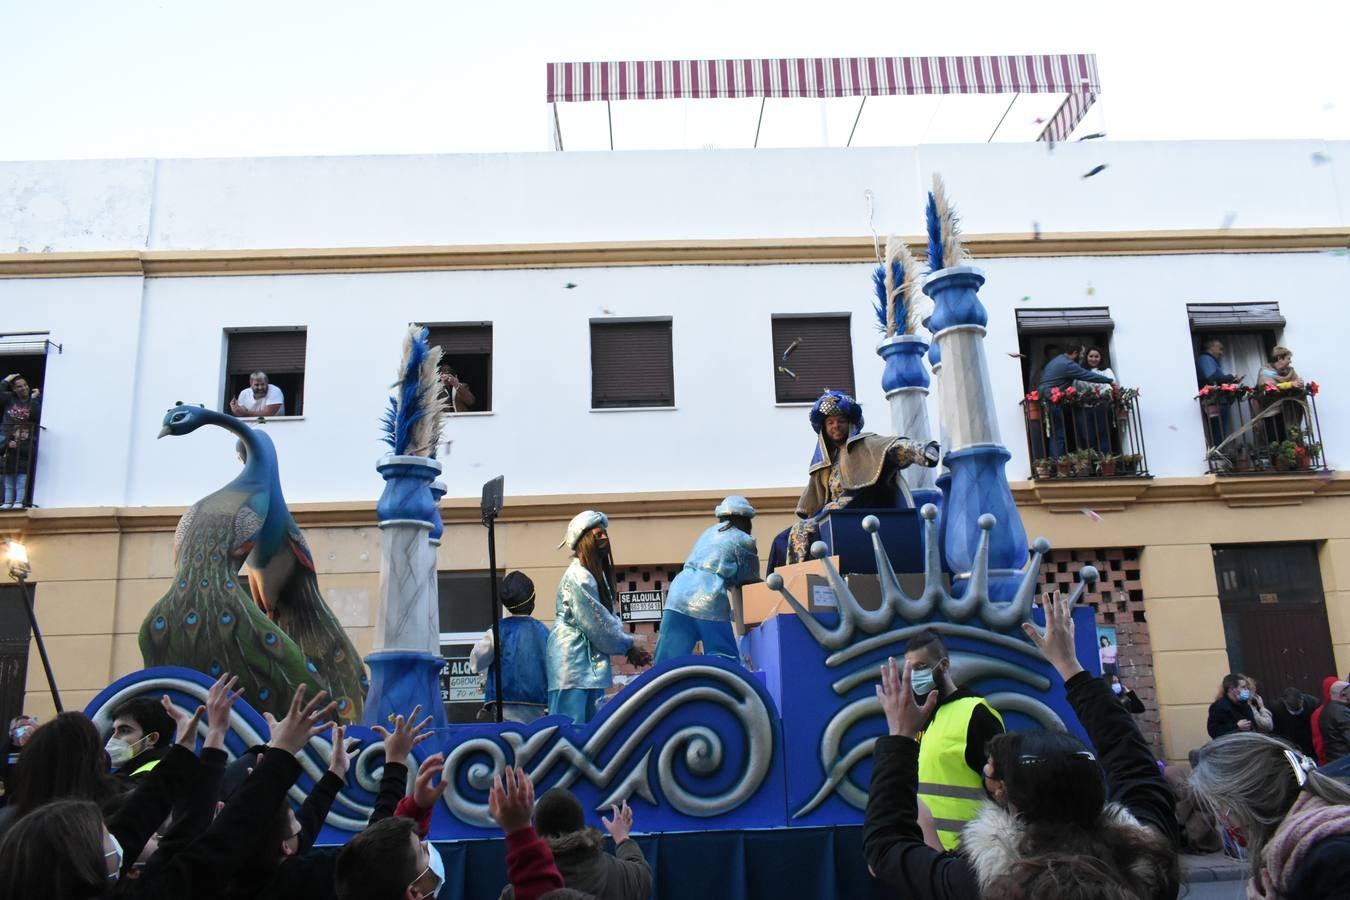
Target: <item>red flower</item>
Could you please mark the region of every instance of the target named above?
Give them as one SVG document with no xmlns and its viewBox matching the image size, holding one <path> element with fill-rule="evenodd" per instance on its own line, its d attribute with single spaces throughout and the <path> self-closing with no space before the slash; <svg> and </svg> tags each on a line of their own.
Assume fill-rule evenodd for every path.
<svg viewBox="0 0 1350 900">
<path fill-rule="evenodd" d="M 1266 393 L 1275 393 L 1279 391 L 1275 384 L 1271 383 L 1267 383 L 1264 387 Z"/>
<path fill-rule="evenodd" d="M 1307 450 L 1304 446 L 1299 446 L 1295 448 L 1295 455 L 1300 456 L 1306 455 Z"/>
<path fill-rule="evenodd" d="M 1319 393 L 1319 385 L 1314 381 L 1308 383 L 1307 389 L 1309 394 L 1315 396 Z"/>
<path fill-rule="evenodd" d="M 1025 399 L 1029 402 L 1039 402 L 1040 396 L 1038 391 L 1032 391 L 1026 395 Z"/>
<path fill-rule="evenodd" d="M 1076 388 L 1071 386 L 1065 390 L 1065 396 L 1072 396 L 1077 393 Z"/>
<path fill-rule="evenodd" d="M 1052 387 L 1049 400 L 1053 403 L 1058 403 L 1063 395 L 1063 392 L 1057 387 Z"/>
<path fill-rule="evenodd" d="M 1199 393 L 1199 396 L 1204 397 L 1208 396 L 1213 390 L 1213 386 L 1207 385 L 1202 387 Z"/>
<path fill-rule="evenodd" d="M 1230 383 L 1225 383 L 1220 386 L 1222 391 L 1229 392 L 1235 392 L 1237 389 L 1237 385 Z"/>
</svg>

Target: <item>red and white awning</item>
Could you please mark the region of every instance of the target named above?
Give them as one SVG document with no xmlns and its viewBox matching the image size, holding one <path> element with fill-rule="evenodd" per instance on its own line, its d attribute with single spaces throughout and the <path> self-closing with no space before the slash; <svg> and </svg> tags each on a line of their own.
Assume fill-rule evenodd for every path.
<svg viewBox="0 0 1350 900">
<path fill-rule="evenodd" d="M 1062 141 L 1071 133 L 1100 93 L 1095 54 L 1049 55 L 743 59 L 549 63 L 546 73 L 549 103 L 662 99 L 773 98 L 833 98 L 902 95 L 1016 94 L 1067 94 L 1066 98 L 1038 136 L 1040 140 Z"/>
</svg>

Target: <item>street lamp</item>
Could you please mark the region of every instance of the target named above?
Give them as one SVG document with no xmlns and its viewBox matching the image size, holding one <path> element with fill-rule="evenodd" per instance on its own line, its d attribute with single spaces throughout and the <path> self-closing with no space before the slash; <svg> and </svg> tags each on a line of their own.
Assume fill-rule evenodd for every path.
<svg viewBox="0 0 1350 900">
<path fill-rule="evenodd" d="M 11 539 L 5 541 L 9 574 L 18 584 L 23 595 L 25 606 L 57 714 L 64 711 L 43 639 L 39 628 L 31 595 L 27 585 L 27 579 L 31 572 L 25 545 L 18 541 Z"/>
</svg>

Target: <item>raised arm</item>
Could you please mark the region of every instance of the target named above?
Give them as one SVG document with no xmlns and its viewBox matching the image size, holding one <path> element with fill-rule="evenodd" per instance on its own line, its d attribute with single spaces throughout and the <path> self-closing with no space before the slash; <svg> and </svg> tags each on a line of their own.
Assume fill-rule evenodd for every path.
<svg viewBox="0 0 1350 900">
<path fill-rule="evenodd" d="M 591 586 L 583 581 L 577 581 L 565 586 L 572 598 L 573 609 L 576 613 L 578 626 L 597 650 L 608 655 L 623 655 L 634 645 L 635 637 L 624 632 L 621 620 L 601 604 L 597 593 Z"/>
</svg>

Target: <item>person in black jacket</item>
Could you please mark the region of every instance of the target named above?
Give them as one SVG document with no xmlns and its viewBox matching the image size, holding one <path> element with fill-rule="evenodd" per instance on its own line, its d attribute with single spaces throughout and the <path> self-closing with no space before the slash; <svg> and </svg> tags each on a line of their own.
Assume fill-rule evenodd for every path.
<svg viewBox="0 0 1350 900">
<path fill-rule="evenodd" d="M 1064 883 L 1073 883 L 1083 897 L 1110 887 L 1118 898 L 1176 898 L 1180 885 L 1174 800 L 1138 727 L 1102 682 L 1085 672 L 1074 654 L 1074 627 L 1067 597 L 1045 604 L 1046 629 L 1043 635 L 1029 624 L 1023 627 L 1064 680 L 1071 706 L 1101 754 L 1102 764 L 1078 739 L 1058 732 L 1015 732 L 993 739 L 985 769 L 985 789 L 992 800 L 963 832 L 960 851 L 943 853 L 926 846 L 916 816 L 918 740 L 936 701 L 931 697 L 920 707 L 913 698 L 908 665 L 901 675 L 893 658 L 883 665 L 878 696 L 888 722 L 889 736 L 878 738 L 864 828 L 864 851 L 871 873 L 906 898 L 1008 898 L 1060 896 Z"/>
<path fill-rule="evenodd" d="M 1245 840 L 1252 872 L 1247 895 L 1288 900 L 1331 900 L 1350 896 L 1350 788 L 1316 768 L 1314 761 L 1278 738 L 1256 733 L 1232 733 L 1203 746 L 1190 780 L 1194 790 L 1225 823 Z"/>
<path fill-rule="evenodd" d="M 1255 730 L 1255 716 L 1250 705 L 1251 692 L 1249 683 L 1241 674 L 1231 673 L 1222 679 L 1220 696 L 1210 705 L 1208 712 L 1207 730 L 1210 737 L 1215 738 L 1239 731 L 1247 732 Z"/>
<path fill-rule="evenodd" d="M 1118 703 L 1131 714 L 1143 714 L 1147 709 L 1135 692 L 1124 685 L 1116 674 L 1106 674 L 1102 678 L 1107 684 Z"/>
<path fill-rule="evenodd" d="M 1280 700 L 1272 705 L 1273 733 L 1297 746 L 1308 757 L 1316 758 L 1312 736 L 1311 719 L 1313 711 L 1319 706 L 1317 698 L 1294 687 L 1288 687 L 1283 692 Z"/>
</svg>

